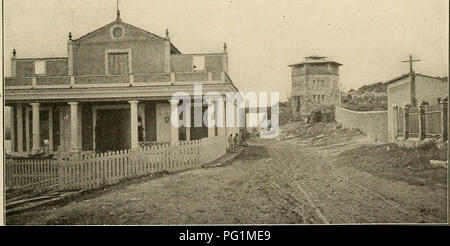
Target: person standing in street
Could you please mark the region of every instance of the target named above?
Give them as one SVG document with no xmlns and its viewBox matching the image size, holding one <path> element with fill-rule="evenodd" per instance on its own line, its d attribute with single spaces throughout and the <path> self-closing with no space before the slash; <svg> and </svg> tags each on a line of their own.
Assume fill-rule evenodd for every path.
<svg viewBox="0 0 450 246">
<path fill-rule="evenodd" d="M 231 133 L 230 136 L 228 138 L 228 150 L 230 153 L 234 151 L 233 140 L 233 136 Z"/>
<path fill-rule="evenodd" d="M 234 149 L 233 152 L 236 152 L 239 144 L 239 135 L 240 134 L 236 133 L 234 138 L 233 141 L 234 141 L 233 144 Z"/>
</svg>

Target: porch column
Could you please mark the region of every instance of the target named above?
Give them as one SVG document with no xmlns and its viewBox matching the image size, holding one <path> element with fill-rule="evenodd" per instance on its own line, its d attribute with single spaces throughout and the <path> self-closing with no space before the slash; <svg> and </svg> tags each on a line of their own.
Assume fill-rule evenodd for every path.
<svg viewBox="0 0 450 246">
<path fill-rule="evenodd" d="M 51 107 L 49 111 L 49 121 L 48 123 L 49 127 L 49 131 L 48 135 L 49 137 L 48 141 L 49 147 L 49 153 L 52 153 L 54 149 L 53 148 L 53 107 Z"/>
<path fill-rule="evenodd" d="M 16 113 L 15 106 L 11 105 L 10 108 L 10 136 L 11 154 L 15 153 L 15 141 L 16 143 L 15 136 L 15 129 Z"/>
<path fill-rule="evenodd" d="M 17 103 L 17 151 L 20 155 L 21 154 L 23 153 L 23 106 L 20 102 L 18 105 Z"/>
<path fill-rule="evenodd" d="M 226 116 L 225 109 L 225 102 L 222 98 L 220 102 L 216 104 L 217 106 L 217 114 L 216 112 L 217 117 L 216 122 L 218 129 L 218 136 L 225 136 L 226 134 L 226 125 L 225 114 Z"/>
<path fill-rule="evenodd" d="M 191 116 L 192 106 L 189 112 L 183 111 L 183 118 L 185 121 L 185 122 L 188 126 L 185 127 L 186 135 L 186 140 L 189 141 L 190 141 L 190 127 L 192 124 Z"/>
<path fill-rule="evenodd" d="M 224 131 L 223 129 L 224 134 L 226 137 L 227 139 L 229 135 L 229 130 L 227 124 L 227 113 L 228 115 L 227 108 L 227 100 L 225 96 L 225 99 L 223 101 L 224 107 L 223 105 L 224 109 L 223 107 L 224 113 L 224 120 L 223 118 L 224 126 Z"/>
<path fill-rule="evenodd" d="M 41 142 L 40 135 L 40 108 L 39 110 L 40 104 L 38 103 L 30 103 L 30 104 L 32 107 L 32 132 L 33 136 L 32 153 L 36 153 L 40 152 L 40 140 Z"/>
<path fill-rule="evenodd" d="M 190 134 L 191 128 L 189 127 L 187 127 L 185 128 L 186 132 L 186 140 L 189 141 L 191 140 Z"/>
<path fill-rule="evenodd" d="M 130 105 L 131 127 L 131 149 L 136 149 L 139 147 L 138 138 L 138 105 L 139 101 L 135 100 L 131 101 L 128 101 Z"/>
<path fill-rule="evenodd" d="M 29 110 L 29 106 L 25 107 L 25 132 L 26 152 L 28 153 L 32 152 L 30 150 L 30 123 Z"/>
<path fill-rule="evenodd" d="M 78 107 L 79 103 L 77 102 L 67 102 L 70 106 L 70 111 L 71 115 L 70 120 L 71 138 L 71 143 L 70 152 L 74 153 L 79 152 L 80 152 L 78 141 L 79 137 L 78 136 L 79 131 L 78 130 Z"/>
<path fill-rule="evenodd" d="M 171 128 L 171 132 L 170 143 L 173 144 L 178 143 L 179 141 L 179 126 L 178 128 L 179 123 L 178 106 L 179 100 L 177 99 L 171 99 L 173 100 L 169 100 L 169 101 L 171 105 L 171 111 L 170 109 L 171 115 L 171 120 L 170 124 Z"/>
<path fill-rule="evenodd" d="M 208 100 L 208 138 L 216 137 L 215 136 L 215 101 L 213 100 Z"/>
</svg>

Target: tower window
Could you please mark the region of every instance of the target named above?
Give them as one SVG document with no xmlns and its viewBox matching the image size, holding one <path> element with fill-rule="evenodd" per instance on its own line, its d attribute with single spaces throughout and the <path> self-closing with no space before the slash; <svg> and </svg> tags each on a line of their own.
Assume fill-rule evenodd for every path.
<svg viewBox="0 0 450 246">
<path fill-rule="evenodd" d="M 296 111 L 299 112 L 300 111 L 301 103 L 301 97 L 299 96 L 298 95 L 296 99 L 297 99 Z"/>
</svg>

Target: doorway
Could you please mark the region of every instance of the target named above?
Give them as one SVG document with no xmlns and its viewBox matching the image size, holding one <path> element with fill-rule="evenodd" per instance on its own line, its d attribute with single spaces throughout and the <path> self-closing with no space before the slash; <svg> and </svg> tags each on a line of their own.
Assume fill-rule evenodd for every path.
<svg viewBox="0 0 450 246">
<path fill-rule="evenodd" d="M 97 152 L 102 152 L 123 150 L 131 148 L 131 141 L 130 110 L 127 108 L 114 108 L 110 109 L 97 109 L 96 112 L 95 137 L 95 148 Z"/>
</svg>

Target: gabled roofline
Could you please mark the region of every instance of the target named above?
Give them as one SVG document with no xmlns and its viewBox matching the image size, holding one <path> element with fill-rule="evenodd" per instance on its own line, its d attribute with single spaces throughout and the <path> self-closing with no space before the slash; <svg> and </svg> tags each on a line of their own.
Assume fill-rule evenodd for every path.
<svg viewBox="0 0 450 246">
<path fill-rule="evenodd" d="M 431 76 L 418 73 L 415 74 L 417 75 L 430 78 L 436 79 L 448 82 L 448 77 L 443 77 Z"/>
<path fill-rule="evenodd" d="M 167 39 L 155 34 L 143 29 L 128 23 L 124 22 L 121 20 L 116 20 L 114 21 L 109 23 L 86 34 L 76 39 L 73 39 L 73 41 L 81 41 L 81 39 L 83 39 L 91 35 L 95 32 L 103 29 L 110 25 L 115 23 L 127 25 L 131 27 L 135 28 L 141 31 L 151 35 L 155 37 L 163 40 L 167 40 Z M 178 48 L 174 46 L 172 42 L 169 41 L 171 45 L 171 50 L 172 50 L 177 53 L 181 53 L 181 52 Z"/>
<path fill-rule="evenodd" d="M 405 74 L 404 74 L 396 77 L 388 81 L 383 83 L 383 84 L 387 85 L 395 82 L 409 76 L 409 73 Z"/>
<path fill-rule="evenodd" d="M 384 83 L 386 85 L 390 84 L 409 76 L 409 73 L 407 73 L 394 78 Z M 415 73 L 416 76 L 421 76 L 430 78 L 444 81 L 448 82 L 448 79 L 444 77 L 445 78 L 431 76 L 418 73 Z"/>
<path fill-rule="evenodd" d="M 82 39 L 87 37 L 91 35 L 95 32 L 103 29 L 110 25 L 115 23 L 128 25 L 139 30 L 147 33 L 158 38 L 166 40 L 165 39 L 155 34 L 148 31 L 142 29 L 133 25 L 127 23 L 120 20 L 116 20 L 112 22 L 111 22 L 96 29 L 76 39 L 73 39 L 73 41 L 79 41 Z"/>
<path fill-rule="evenodd" d="M 80 40 L 85 38 L 91 35 L 95 32 L 101 30 L 114 23 L 118 22 L 117 20 L 112 22 L 95 29 L 96 30 L 94 30 L 83 35 L 76 39 L 72 39 L 72 41 L 80 41 Z"/>
</svg>

